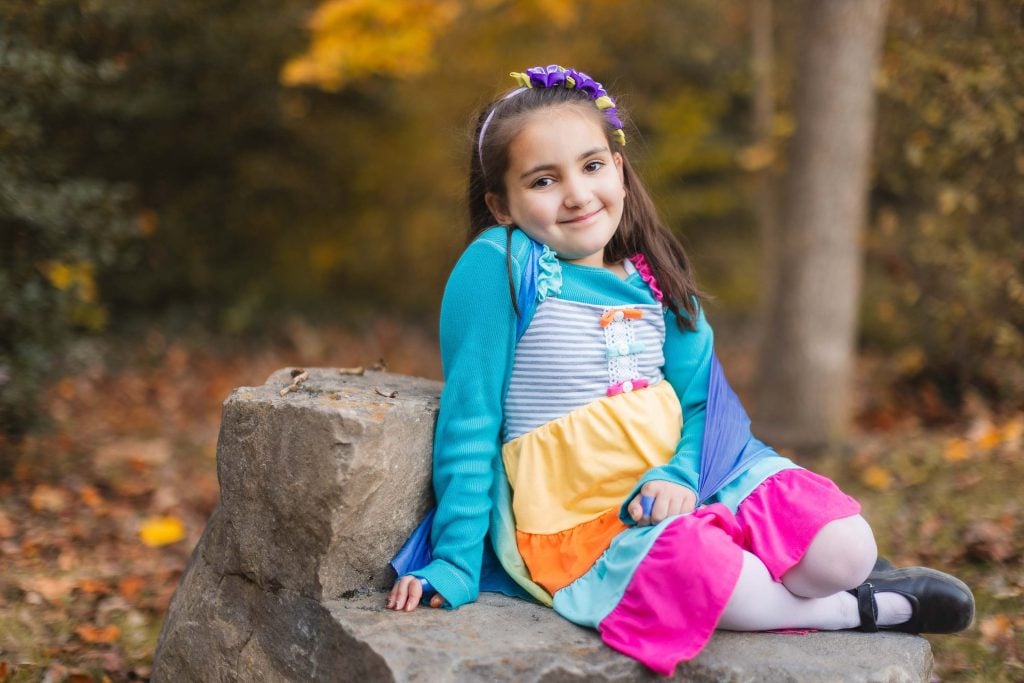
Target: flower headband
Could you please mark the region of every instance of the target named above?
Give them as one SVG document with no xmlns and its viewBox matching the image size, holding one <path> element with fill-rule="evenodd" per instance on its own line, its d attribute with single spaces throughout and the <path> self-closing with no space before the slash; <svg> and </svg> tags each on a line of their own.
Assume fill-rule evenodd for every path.
<svg viewBox="0 0 1024 683">
<path fill-rule="evenodd" d="M 546 67 L 534 67 L 522 72 L 513 72 L 509 75 L 518 83 L 520 87 L 508 93 L 491 109 L 482 125 L 478 141 L 478 156 L 483 166 L 482 147 L 486 131 L 500 103 L 530 88 L 553 88 L 562 87 L 579 90 L 587 94 L 601 112 L 605 118 L 615 129 L 612 136 L 621 146 L 626 144 L 622 121 L 617 117 L 617 107 L 602 85 L 586 74 L 575 69 L 567 69 L 558 65 L 550 65 Z"/>
</svg>

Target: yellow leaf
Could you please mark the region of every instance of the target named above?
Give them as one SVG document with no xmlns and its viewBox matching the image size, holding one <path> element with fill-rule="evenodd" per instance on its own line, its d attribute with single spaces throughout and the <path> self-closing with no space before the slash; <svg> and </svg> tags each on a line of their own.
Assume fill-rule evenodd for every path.
<svg viewBox="0 0 1024 683">
<path fill-rule="evenodd" d="M 65 263 L 52 261 L 42 265 L 41 270 L 53 286 L 62 291 L 68 289 L 71 285 L 73 281 L 73 275 L 72 268 Z"/>
<path fill-rule="evenodd" d="M 862 482 L 867 486 L 877 491 L 887 491 L 892 487 L 894 480 L 892 473 L 888 470 L 878 465 L 871 465 L 865 469 L 861 475 Z"/>
<path fill-rule="evenodd" d="M 77 287 L 77 292 L 79 300 L 89 303 L 95 302 L 97 291 L 94 275 L 94 264 L 87 262 L 80 262 L 72 265 L 72 278 L 73 282 Z"/>
<path fill-rule="evenodd" d="M 291 86 L 311 85 L 335 92 L 350 81 L 373 75 L 380 75 L 401 78 L 415 76 L 432 66 L 434 46 L 462 9 L 461 3 L 451 0 L 391 0 L 385 3 L 378 0 L 326 0 L 316 9 L 310 22 L 311 40 L 306 52 L 287 61 L 280 73 L 281 82 Z"/>
<path fill-rule="evenodd" d="M 177 517 L 167 516 L 151 518 L 145 521 L 140 530 L 139 535 L 142 542 L 149 547 L 158 547 L 174 543 L 183 539 L 185 535 L 185 529 L 183 523 Z"/>
<path fill-rule="evenodd" d="M 1013 444 L 1021 440 L 1024 435 L 1024 417 L 1019 416 L 1010 420 L 1003 425 L 1001 438 L 1004 443 Z"/>
<path fill-rule="evenodd" d="M 46 261 L 38 265 L 40 270 L 55 288 L 63 292 L 75 286 L 78 299 L 85 302 L 95 302 L 97 292 L 94 274 L 95 267 L 92 263 L 85 261 L 70 264 L 58 261 Z"/>
<path fill-rule="evenodd" d="M 976 441 L 980 448 L 986 451 L 993 449 L 1000 444 L 1002 436 L 1001 430 L 994 425 L 988 425 L 986 429 L 981 432 Z"/>
<path fill-rule="evenodd" d="M 776 159 L 776 150 L 771 142 L 764 142 L 749 146 L 739 151 L 737 155 L 737 162 L 742 170 L 749 172 L 759 171 L 771 165 Z"/>
<path fill-rule="evenodd" d="M 949 441 L 946 446 L 944 456 L 947 461 L 952 462 L 961 461 L 967 459 L 971 456 L 971 443 L 965 439 L 956 438 Z"/>
</svg>

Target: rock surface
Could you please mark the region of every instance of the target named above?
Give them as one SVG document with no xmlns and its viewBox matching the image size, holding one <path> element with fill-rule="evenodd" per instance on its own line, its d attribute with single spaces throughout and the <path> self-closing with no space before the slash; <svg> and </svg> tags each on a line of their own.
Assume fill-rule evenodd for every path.
<svg viewBox="0 0 1024 683">
<path fill-rule="evenodd" d="M 430 449 L 441 384 L 387 373 L 345 376 L 332 369 L 313 369 L 295 392 L 280 394 L 293 381 L 290 368 L 274 373 L 263 386 L 238 388 L 225 402 L 217 455 L 221 497 L 169 607 L 154 662 L 153 681 L 547 681 L 661 680 L 644 667 L 604 646 L 596 633 L 570 624 L 546 608 L 489 593 L 456 611 L 422 609 L 407 615 L 383 610 L 384 592 L 394 579 L 387 562 L 430 507 Z M 928 681 L 932 664 L 930 645 L 922 638 L 895 634 L 819 633 L 804 635 L 718 633 L 698 658 L 679 667 L 675 679 L 693 681 Z"/>
<path fill-rule="evenodd" d="M 411 614 L 394 614 L 383 609 L 384 593 L 325 603 L 335 622 L 351 637 L 351 652 L 380 653 L 387 668 L 373 670 L 376 681 L 493 681 L 526 682 L 666 680 L 605 646 L 595 632 L 572 625 L 547 608 L 495 594 L 483 594 L 479 601 L 455 611 L 421 609 Z M 804 635 L 718 632 L 698 658 L 679 666 L 673 679 L 697 683 L 842 681 L 903 682 L 929 680 L 932 661 L 929 643 L 920 637 L 892 634 L 881 635 L 846 632 L 818 632 Z"/>
</svg>

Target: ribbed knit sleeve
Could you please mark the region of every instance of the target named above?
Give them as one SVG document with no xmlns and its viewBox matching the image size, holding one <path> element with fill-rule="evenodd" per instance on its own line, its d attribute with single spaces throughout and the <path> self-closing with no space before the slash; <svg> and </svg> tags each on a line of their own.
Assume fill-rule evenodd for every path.
<svg viewBox="0 0 1024 683">
<path fill-rule="evenodd" d="M 620 518 L 627 524 L 634 523 L 627 510 L 628 504 L 639 493 L 642 486 L 649 481 L 662 480 L 680 484 L 696 492 L 698 486 L 700 455 L 706 420 L 706 407 L 714 342 L 712 329 L 706 320 L 702 309 L 699 309 L 696 330 L 680 330 L 675 316 L 670 310 L 665 313 L 666 337 L 664 348 L 665 364 L 663 369 L 665 376 L 676 392 L 682 408 L 683 424 L 680 440 L 673 457 L 667 464 L 650 469 L 640 480 L 634 489 L 624 501 L 620 511 Z"/>
<path fill-rule="evenodd" d="M 478 597 L 483 545 L 489 522 L 494 459 L 500 458 L 500 430 L 502 422 L 502 406 L 514 352 L 516 317 L 511 303 L 504 247 L 492 241 L 480 238 L 469 246 L 452 272 L 443 297 L 440 324 L 440 341 L 445 384 L 441 397 L 433 454 L 433 483 L 438 507 L 432 528 L 433 562 L 412 574 L 427 579 L 453 609 Z"/>
</svg>

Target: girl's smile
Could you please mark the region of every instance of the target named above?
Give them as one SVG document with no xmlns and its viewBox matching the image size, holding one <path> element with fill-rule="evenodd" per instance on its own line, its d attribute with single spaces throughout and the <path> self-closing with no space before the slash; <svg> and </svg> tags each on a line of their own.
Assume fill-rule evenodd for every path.
<svg viewBox="0 0 1024 683">
<path fill-rule="evenodd" d="M 562 223 L 573 224 L 578 224 L 587 221 L 591 218 L 598 215 L 599 210 L 597 210 L 583 215 L 579 217 L 562 221 Z"/>
<path fill-rule="evenodd" d="M 531 116 L 509 146 L 509 166 L 504 178 L 506 196 L 502 198 L 493 193 L 487 195 L 487 203 L 495 217 L 503 223 L 517 225 L 533 239 L 551 248 L 564 260 L 590 266 L 605 267 L 603 250 L 617 230 L 621 219 L 625 194 L 621 156 L 611 151 L 603 128 L 592 112 L 572 105 L 549 109 Z"/>
</svg>

